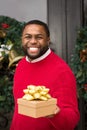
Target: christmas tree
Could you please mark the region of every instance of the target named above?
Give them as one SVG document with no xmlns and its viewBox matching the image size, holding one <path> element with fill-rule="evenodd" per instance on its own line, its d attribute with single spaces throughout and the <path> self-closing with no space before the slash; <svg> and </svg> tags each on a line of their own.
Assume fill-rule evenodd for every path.
<svg viewBox="0 0 87 130">
<path fill-rule="evenodd" d="M 24 26 L 25 22 L 21 22 L 13 18 L 6 16 L 2 16 L 1 14 L 0 19 L 0 111 L 7 112 L 11 111 L 13 108 L 13 103 L 14 105 L 13 98 L 12 88 L 13 82 L 13 78 L 14 72 L 17 62 L 21 59 L 23 54 L 21 47 L 21 35 L 23 34 L 21 34 L 23 26 Z"/>
</svg>

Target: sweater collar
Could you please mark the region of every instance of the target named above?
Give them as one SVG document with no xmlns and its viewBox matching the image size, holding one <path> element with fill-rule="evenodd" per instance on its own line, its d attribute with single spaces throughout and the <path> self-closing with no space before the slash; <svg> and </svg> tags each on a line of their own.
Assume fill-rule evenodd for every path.
<svg viewBox="0 0 87 130">
<path fill-rule="evenodd" d="M 28 59 L 28 56 L 26 56 L 26 61 L 31 62 L 29 63 L 34 63 L 40 61 L 44 59 L 51 53 L 51 49 L 49 48 L 43 55 L 38 58 L 31 61 Z"/>
</svg>

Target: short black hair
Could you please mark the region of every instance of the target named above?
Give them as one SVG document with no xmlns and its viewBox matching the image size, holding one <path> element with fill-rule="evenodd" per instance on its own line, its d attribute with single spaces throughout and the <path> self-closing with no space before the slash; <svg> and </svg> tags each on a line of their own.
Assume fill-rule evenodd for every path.
<svg viewBox="0 0 87 130">
<path fill-rule="evenodd" d="M 31 24 L 35 24 L 43 26 L 45 30 L 48 37 L 50 36 L 50 34 L 48 26 L 46 23 L 39 20 L 30 20 L 32 21 L 28 21 L 27 24 L 26 22 L 23 28 L 22 32 L 22 34 L 26 26 Z"/>
</svg>

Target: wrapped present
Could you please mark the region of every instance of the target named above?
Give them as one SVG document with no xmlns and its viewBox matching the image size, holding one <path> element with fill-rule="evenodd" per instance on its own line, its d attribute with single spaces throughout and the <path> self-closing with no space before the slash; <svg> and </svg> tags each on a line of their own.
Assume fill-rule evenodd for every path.
<svg viewBox="0 0 87 130">
<path fill-rule="evenodd" d="M 17 100 L 18 104 L 18 113 L 23 115 L 33 117 L 34 118 L 43 117 L 54 114 L 55 108 L 56 110 L 57 99 L 55 98 L 51 98 L 47 100 L 42 101 L 44 100 L 31 100 L 31 101 L 23 99 L 24 98 L 20 98 Z"/>
<path fill-rule="evenodd" d="M 24 94 L 23 97 L 17 100 L 18 102 L 18 113 L 21 114 L 28 116 L 34 117 L 35 118 L 42 117 L 46 116 L 51 115 L 53 114 L 56 108 L 57 100 L 56 98 L 52 98 L 50 94 L 49 93 L 49 88 L 48 88 L 44 86 L 38 86 L 32 85 L 28 85 L 26 89 L 23 90 Z"/>
</svg>

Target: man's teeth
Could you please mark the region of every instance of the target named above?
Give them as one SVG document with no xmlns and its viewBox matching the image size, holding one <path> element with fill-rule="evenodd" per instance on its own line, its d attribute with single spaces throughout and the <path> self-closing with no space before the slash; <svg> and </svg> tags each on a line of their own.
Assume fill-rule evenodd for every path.
<svg viewBox="0 0 87 130">
<path fill-rule="evenodd" d="M 38 48 L 32 47 L 29 48 L 31 52 L 37 52 L 38 50 Z"/>
<path fill-rule="evenodd" d="M 36 48 L 32 47 L 32 48 L 29 49 L 31 50 L 38 50 L 38 48 Z"/>
</svg>

